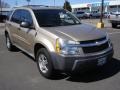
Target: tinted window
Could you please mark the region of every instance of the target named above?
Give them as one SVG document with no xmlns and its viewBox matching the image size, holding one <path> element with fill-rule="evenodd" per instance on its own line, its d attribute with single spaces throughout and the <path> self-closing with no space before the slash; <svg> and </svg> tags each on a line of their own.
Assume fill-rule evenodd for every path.
<svg viewBox="0 0 120 90">
<path fill-rule="evenodd" d="M 80 24 L 80 21 L 69 12 L 64 10 L 55 10 L 57 9 L 53 10 L 55 9 L 47 10 L 43 9 L 45 10 L 34 10 L 35 15 L 39 25 L 42 27 L 58 26 L 60 26 L 73 25 Z"/>
<path fill-rule="evenodd" d="M 33 22 L 32 17 L 29 11 L 25 10 L 22 10 L 21 19 L 23 21 L 29 22 L 32 26 Z"/>
<path fill-rule="evenodd" d="M 77 12 L 77 14 L 84 14 L 86 12 Z"/>
<path fill-rule="evenodd" d="M 7 19 L 8 21 L 13 11 L 9 11 L 7 15 Z"/>
<path fill-rule="evenodd" d="M 16 10 L 13 14 L 11 20 L 12 21 L 16 23 L 20 24 L 21 20 L 20 18 L 21 12 L 21 10 Z"/>
<path fill-rule="evenodd" d="M 31 25 L 33 23 L 32 18 L 32 17 L 29 11 L 20 9 L 18 10 L 16 10 L 13 14 L 11 20 L 12 21 L 19 24 L 24 21 L 26 21 L 30 23 Z"/>
</svg>

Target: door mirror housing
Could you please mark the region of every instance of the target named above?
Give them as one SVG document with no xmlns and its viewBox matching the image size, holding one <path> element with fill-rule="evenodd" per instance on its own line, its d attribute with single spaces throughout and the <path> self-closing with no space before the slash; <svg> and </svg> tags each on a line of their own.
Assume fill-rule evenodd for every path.
<svg viewBox="0 0 120 90">
<path fill-rule="evenodd" d="M 33 27 L 29 22 L 21 22 L 20 26 L 26 28 L 34 29 L 34 25 Z"/>
<path fill-rule="evenodd" d="M 30 28 L 30 26 L 29 22 L 21 22 L 20 26 L 26 28 Z"/>
</svg>

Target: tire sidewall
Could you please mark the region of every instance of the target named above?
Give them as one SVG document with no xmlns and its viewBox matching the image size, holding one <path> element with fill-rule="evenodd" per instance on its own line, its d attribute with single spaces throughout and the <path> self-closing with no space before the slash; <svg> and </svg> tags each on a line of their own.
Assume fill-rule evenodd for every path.
<svg viewBox="0 0 120 90">
<path fill-rule="evenodd" d="M 9 35 L 7 33 L 6 38 L 6 45 L 8 50 L 11 51 L 12 49 L 12 45 Z M 9 39 L 10 46 L 8 48 L 7 42 L 8 44 L 7 39 Z"/>
<path fill-rule="evenodd" d="M 50 55 L 46 49 L 44 48 L 42 48 L 38 50 L 36 56 L 37 68 L 38 66 L 39 71 L 41 74 L 43 76 L 47 78 L 51 78 L 51 77 L 53 73 L 53 67 Z M 47 58 L 48 66 L 47 64 L 48 71 L 45 73 L 44 73 L 40 70 L 39 63 L 39 55 L 41 54 L 45 55 L 45 57 Z"/>
<path fill-rule="evenodd" d="M 116 23 L 112 23 L 112 27 L 115 28 L 117 27 L 117 24 Z"/>
</svg>

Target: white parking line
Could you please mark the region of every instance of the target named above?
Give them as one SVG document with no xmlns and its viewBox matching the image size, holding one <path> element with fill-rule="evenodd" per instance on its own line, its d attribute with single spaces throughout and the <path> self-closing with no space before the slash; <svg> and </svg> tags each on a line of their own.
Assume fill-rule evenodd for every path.
<svg viewBox="0 0 120 90">
<path fill-rule="evenodd" d="M 8 52 L 9 51 L 0 51 L 0 55 L 1 54 Z"/>
<path fill-rule="evenodd" d="M 120 32 L 114 32 L 110 33 L 107 33 L 111 35 L 116 34 L 120 34 Z"/>
</svg>

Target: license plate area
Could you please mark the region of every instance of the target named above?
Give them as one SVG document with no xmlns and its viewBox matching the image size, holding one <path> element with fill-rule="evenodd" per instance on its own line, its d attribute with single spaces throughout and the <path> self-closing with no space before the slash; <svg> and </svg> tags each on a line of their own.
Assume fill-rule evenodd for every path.
<svg viewBox="0 0 120 90">
<path fill-rule="evenodd" d="M 98 59 L 97 66 L 102 66 L 103 65 L 107 62 L 107 58 L 105 57 Z"/>
</svg>

